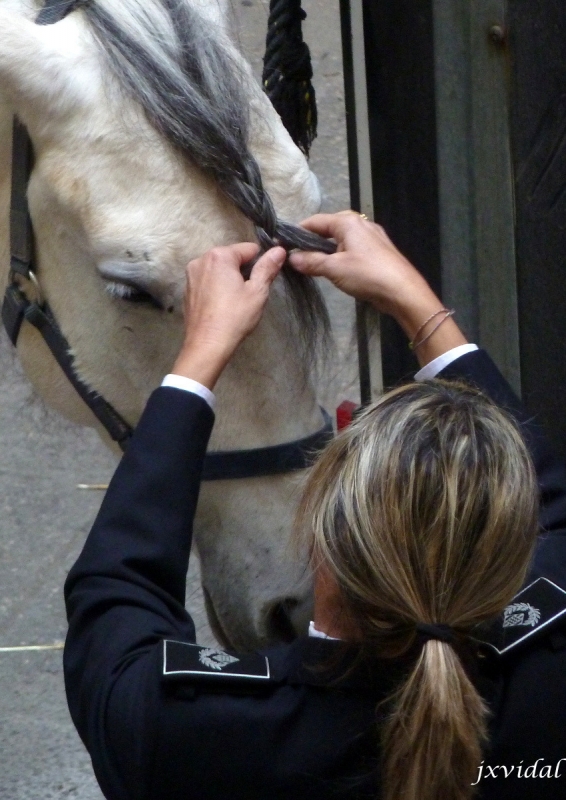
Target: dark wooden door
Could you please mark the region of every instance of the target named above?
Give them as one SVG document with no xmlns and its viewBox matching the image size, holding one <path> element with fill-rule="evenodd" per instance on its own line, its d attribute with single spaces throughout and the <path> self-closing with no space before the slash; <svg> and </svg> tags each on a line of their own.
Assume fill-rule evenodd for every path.
<svg viewBox="0 0 566 800">
<path fill-rule="evenodd" d="M 493 125 L 493 135 L 507 139 L 495 144 L 511 163 L 506 217 L 511 220 L 506 251 L 511 258 L 508 292 L 518 320 L 519 368 L 508 370 L 510 379 L 521 388 L 527 407 L 544 421 L 558 448 L 566 458 L 566 288 L 566 0 L 480 0 L 472 5 L 454 0 L 467 20 L 455 16 L 461 38 L 461 82 L 468 75 L 469 87 L 460 82 L 461 121 L 470 116 L 469 141 L 453 161 L 470 174 L 470 239 L 482 237 L 476 220 L 502 213 L 502 193 L 489 196 L 489 183 L 497 191 L 498 175 L 492 177 L 489 141 L 480 142 L 484 128 L 477 125 L 484 109 L 482 91 L 493 106 L 492 118 L 505 116 L 504 125 Z M 442 203 L 449 206 L 450 200 L 439 191 L 439 141 L 447 136 L 446 128 L 446 87 L 439 88 L 439 48 L 455 44 L 438 41 L 438 4 L 433 0 L 364 0 L 365 46 L 375 214 L 396 243 L 419 268 L 439 293 L 459 280 L 452 261 L 443 250 Z M 498 360 L 505 369 L 506 329 L 497 330 L 497 306 L 492 296 L 499 277 L 488 274 L 498 251 L 495 236 L 489 258 L 473 253 L 482 243 L 471 243 L 468 271 L 478 279 L 471 292 L 459 291 L 469 335 L 499 349 Z M 383 378 L 387 387 L 410 375 L 416 366 L 403 335 L 391 320 L 383 320 Z M 492 25 L 503 34 L 494 43 Z M 502 306 L 507 287 L 499 287 Z"/>
<path fill-rule="evenodd" d="M 515 176 L 517 281 L 519 309 L 521 371 L 523 397 L 529 408 L 541 415 L 562 454 L 566 457 L 566 45 L 566 2 L 562 0 L 509 0 L 507 22 L 512 71 L 511 94 L 511 134 Z"/>
</svg>

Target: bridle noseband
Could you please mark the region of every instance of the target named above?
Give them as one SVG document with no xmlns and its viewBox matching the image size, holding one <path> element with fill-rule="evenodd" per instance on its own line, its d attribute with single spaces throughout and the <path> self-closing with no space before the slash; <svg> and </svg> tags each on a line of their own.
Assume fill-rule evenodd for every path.
<svg viewBox="0 0 566 800">
<path fill-rule="evenodd" d="M 2 320 L 11 341 L 16 347 L 22 323 L 26 320 L 36 328 L 71 384 L 110 436 L 124 451 L 133 433 L 133 429 L 104 397 L 84 383 L 76 372 L 70 346 L 42 294 L 35 268 L 34 234 L 27 199 L 27 188 L 33 165 L 33 148 L 28 132 L 20 122 L 14 119 L 12 157 L 12 184 L 10 218 L 10 235 L 11 255 L 9 279 L 2 306 Z M 267 476 L 306 468 L 312 463 L 313 457 L 333 436 L 332 420 L 326 411 L 321 408 L 325 426 L 310 436 L 284 444 L 246 450 L 218 451 L 206 453 L 203 471 L 203 480 L 218 480 Z M 59 21 L 89 0 L 47 0 L 35 22 L 46 25 Z M 36 298 L 30 301 L 23 289 L 22 282 L 27 282 Z"/>
</svg>

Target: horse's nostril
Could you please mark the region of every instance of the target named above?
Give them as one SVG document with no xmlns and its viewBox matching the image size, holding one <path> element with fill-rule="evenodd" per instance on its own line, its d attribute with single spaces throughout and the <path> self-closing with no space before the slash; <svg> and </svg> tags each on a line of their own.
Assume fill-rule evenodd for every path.
<svg viewBox="0 0 566 800">
<path fill-rule="evenodd" d="M 274 604 L 269 611 L 267 615 L 266 625 L 268 638 L 273 641 L 287 642 L 291 642 L 297 638 L 297 631 L 293 622 L 293 612 L 299 604 L 299 601 L 293 598 L 287 598 Z"/>
</svg>

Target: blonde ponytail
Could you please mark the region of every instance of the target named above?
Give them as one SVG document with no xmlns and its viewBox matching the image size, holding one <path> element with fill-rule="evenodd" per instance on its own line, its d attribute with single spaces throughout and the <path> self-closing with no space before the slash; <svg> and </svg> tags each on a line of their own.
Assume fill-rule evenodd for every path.
<svg viewBox="0 0 566 800">
<path fill-rule="evenodd" d="M 383 800 L 466 800 L 472 794 L 471 786 L 481 759 L 481 747 L 486 737 L 486 706 L 468 677 L 457 655 L 449 644 L 432 640 L 425 643 L 410 676 L 396 693 L 394 709 L 384 726 L 382 737 L 384 751 L 382 755 L 384 789 Z"/>
<path fill-rule="evenodd" d="M 378 712 L 387 707 L 387 715 L 381 726 L 381 770 L 384 800 L 469 800 L 486 736 L 487 708 L 464 667 L 476 658 L 472 634 L 476 626 L 498 615 L 522 585 L 537 534 L 538 492 L 534 470 L 525 444 L 513 420 L 478 391 L 465 386 L 436 381 L 401 387 L 385 396 L 328 446 L 309 476 L 297 518 L 298 541 L 310 549 L 314 570 L 321 564 L 337 586 L 345 611 L 344 622 L 376 657 L 401 659 L 408 664 L 405 678 Z M 417 629 L 426 625 L 448 626 L 454 633 L 454 642 L 422 638 Z"/>
</svg>

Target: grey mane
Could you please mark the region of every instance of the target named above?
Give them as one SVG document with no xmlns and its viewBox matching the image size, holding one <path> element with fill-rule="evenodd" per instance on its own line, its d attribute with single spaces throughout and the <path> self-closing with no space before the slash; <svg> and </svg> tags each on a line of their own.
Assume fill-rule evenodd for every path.
<svg viewBox="0 0 566 800">
<path fill-rule="evenodd" d="M 174 35 L 171 41 L 149 29 L 149 15 L 144 35 L 135 35 L 135 27 L 127 31 L 104 6 L 96 2 L 87 3 L 84 10 L 113 72 L 132 98 L 142 106 L 150 123 L 186 158 L 210 175 L 226 196 L 255 226 L 258 240 L 263 250 L 280 243 L 288 250 L 295 248 L 333 252 L 334 246 L 324 239 L 278 219 L 271 200 L 263 185 L 258 164 L 248 148 L 248 99 L 241 69 L 218 39 L 210 34 L 210 24 L 184 0 L 159 0 Z M 294 311 L 300 323 L 301 334 L 311 345 L 320 327 L 326 334 L 329 323 L 325 304 L 313 280 L 299 274 L 286 265 L 284 275 Z"/>
</svg>

